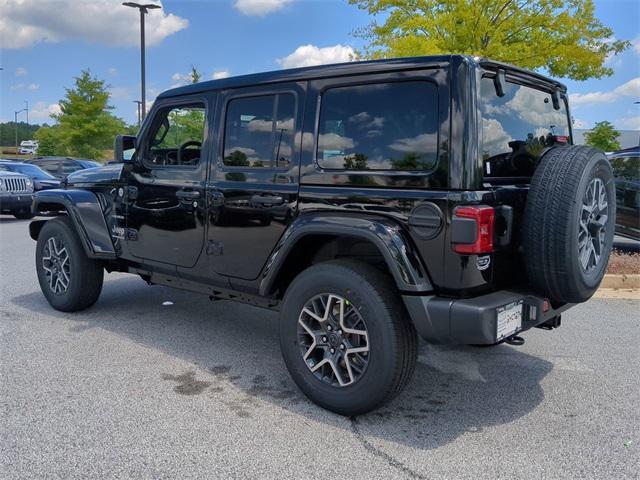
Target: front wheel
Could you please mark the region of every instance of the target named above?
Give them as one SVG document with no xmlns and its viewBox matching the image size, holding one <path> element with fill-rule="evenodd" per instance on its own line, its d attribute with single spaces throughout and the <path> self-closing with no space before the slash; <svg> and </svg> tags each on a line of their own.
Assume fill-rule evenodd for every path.
<svg viewBox="0 0 640 480">
<path fill-rule="evenodd" d="M 97 301 L 102 288 L 104 271 L 101 263 L 87 257 L 83 247 L 72 222 L 68 217 L 59 217 L 45 223 L 39 235 L 36 248 L 36 269 L 41 290 L 48 301 L 55 309 L 66 312 L 71 312 L 86 309 Z"/>
<path fill-rule="evenodd" d="M 370 265 L 350 260 L 341 260 L 317 264 L 309 268 L 296 277 L 285 294 L 280 316 L 280 342 L 285 363 L 295 382 L 307 397 L 324 408 L 345 416 L 352 416 L 368 412 L 389 401 L 402 391 L 412 376 L 417 357 L 417 335 L 407 315 L 399 295 L 391 279 Z"/>
</svg>

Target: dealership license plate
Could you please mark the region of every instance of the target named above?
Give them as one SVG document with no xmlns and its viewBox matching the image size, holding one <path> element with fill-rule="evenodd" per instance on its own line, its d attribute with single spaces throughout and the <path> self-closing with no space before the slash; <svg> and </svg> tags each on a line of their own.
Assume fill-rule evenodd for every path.
<svg viewBox="0 0 640 480">
<path fill-rule="evenodd" d="M 521 329 L 522 323 L 523 301 L 519 301 L 497 308 L 497 341 L 512 335 Z"/>
</svg>

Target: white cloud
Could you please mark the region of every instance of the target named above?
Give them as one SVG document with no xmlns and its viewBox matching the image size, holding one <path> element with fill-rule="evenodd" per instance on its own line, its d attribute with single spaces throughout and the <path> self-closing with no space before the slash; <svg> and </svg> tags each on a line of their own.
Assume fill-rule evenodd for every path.
<svg viewBox="0 0 640 480">
<path fill-rule="evenodd" d="M 214 80 L 227 78 L 231 75 L 229 70 L 221 70 L 219 71 L 214 71 L 211 77 Z"/>
<path fill-rule="evenodd" d="M 614 124 L 617 128 L 624 129 L 636 130 L 640 130 L 640 116 L 634 116 L 632 117 L 626 117 L 615 120 Z"/>
<path fill-rule="evenodd" d="M 24 83 L 17 83 L 19 84 L 14 84 L 10 86 L 10 90 L 13 91 L 26 89 L 31 91 L 35 91 L 39 89 L 40 85 L 35 83 L 26 84 Z"/>
<path fill-rule="evenodd" d="M 425 133 L 414 137 L 402 138 L 397 140 L 390 145 L 390 149 L 404 153 L 419 153 L 432 151 L 436 151 L 437 147 L 437 135 Z"/>
<path fill-rule="evenodd" d="M 191 72 L 184 74 L 177 72 L 172 75 L 171 80 L 173 82 L 169 88 L 175 88 L 186 85 L 191 84 L 192 82 Z"/>
<path fill-rule="evenodd" d="M 61 113 L 61 109 L 59 103 L 47 104 L 41 101 L 32 106 L 29 112 L 29 118 L 34 120 L 47 121 L 51 121 L 51 114 L 57 115 Z"/>
<path fill-rule="evenodd" d="M 128 88 L 124 87 L 110 87 L 110 96 L 112 99 L 119 100 L 128 100 L 130 97 L 130 93 Z"/>
<path fill-rule="evenodd" d="M 26 68 L 22 67 L 18 67 L 15 72 L 15 76 L 18 77 L 22 76 L 26 76 L 28 72 Z M 2 25 L 2 20 L 0 20 L 0 29 Z M 1 33 L 1 29 L 0 31 Z"/>
<path fill-rule="evenodd" d="M 482 123 L 483 146 L 486 151 L 493 152 L 509 151 L 508 143 L 514 139 L 505 131 L 501 123 L 495 119 L 484 119 Z"/>
<path fill-rule="evenodd" d="M 640 55 L 640 36 L 633 41 L 632 42 L 632 47 L 635 52 L 639 55 Z"/>
<path fill-rule="evenodd" d="M 114 76 L 116 76 L 118 73 L 117 69 L 114 67 L 112 67 L 108 69 L 108 71 L 109 75 Z"/>
<path fill-rule="evenodd" d="M 637 77 L 621 85 L 610 91 L 602 92 L 601 91 L 586 93 L 587 94 L 576 93 L 570 94 L 570 102 L 572 106 L 599 103 L 609 103 L 617 100 L 622 97 L 640 97 L 640 77 Z"/>
<path fill-rule="evenodd" d="M 235 8 L 245 15 L 254 16 L 264 16 L 281 9 L 287 4 L 291 3 L 294 0 L 236 0 L 234 4 Z"/>
<path fill-rule="evenodd" d="M 88 1 L 66 0 L 0 0 L 0 4 L 3 13 L 0 19 L 0 44 L 5 48 L 25 48 L 40 42 L 58 42 L 66 40 L 82 40 L 114 46 L 139 46 L 139 10 L 122 6 L 120 0 L 96 0 Z M 166 12 L 162 9 L 150 11 L 146 18 L 146 41 L 148 46 L 158 45 L 164 38 L 188 27 L 188 20 Z M 156 1 L 158 5 L 162 6 L 162 2 Z"/>
<path fill-rule="evenodd" d="M 587 128 L 587 122 L 581 119 L 575 118 L 574 117 L 573 124 L 573 128 L 578 129 L 583 129 Z"/>
<path fill-rule="evenodd" d="M 276 61 L 284 68 L 291 68 L 336 63 L 340 63 L 352 61 L 356 58 L 355 52 L 352 47 L 339 44 L 333 46 L 321 48 L 311 44 L 298 47 L 294 52 L 287 56 Z"/>
</svg>

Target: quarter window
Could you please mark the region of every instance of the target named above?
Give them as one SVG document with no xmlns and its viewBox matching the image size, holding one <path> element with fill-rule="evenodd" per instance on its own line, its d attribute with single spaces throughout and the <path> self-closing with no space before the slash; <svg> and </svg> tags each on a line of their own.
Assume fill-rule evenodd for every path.
<svg viewBox="0 0 640 480">
<path fill-rule="evenodd" d="M 234 167 L 263 168 L 287 168 L 292 160 L 292 151 L 295 113 L 295 99 L 293 94 L 277 94 L 233 99 L 228 103 L 225 124 L 224 153 L 224 165 Z"/>
<path fill-rule="evenodd" d="M 403 82 L 372 84 L 334 88 L 327 90 L 322 97 L 317 155 L 319 164 L 322 168 L 352 170 L 381 170 L 422 171 L 431 169 L 436 165 L 438 146 L 438 123 L 437 88 L 435 84 L 425 81 L 409 81 Z"/>
</svg>

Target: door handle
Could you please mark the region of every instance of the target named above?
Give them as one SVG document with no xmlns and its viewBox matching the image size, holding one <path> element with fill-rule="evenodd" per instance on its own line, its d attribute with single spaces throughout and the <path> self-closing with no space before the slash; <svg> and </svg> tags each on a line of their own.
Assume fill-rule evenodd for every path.
<svg viewBox="0 0 640 480">
<path fill-rule="evenodd" d="M 269 206 L 278 205 L 284 203 L 283 197 L 279 196 L 268 196 L 254 195 L 251 197 L 252 203 L 256 204 L 269 205 Z"/>
<path fill-rule="evenodd" d="M 176 196 L 183 199 L 187 199 L 191 200 L 200 198 L 200 193 L 199 191 L 189 190 L 180 190 L 176 191 Z"/>
</svg>

